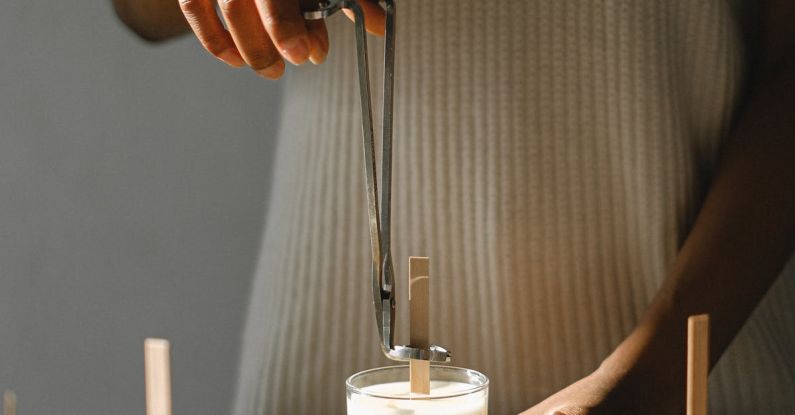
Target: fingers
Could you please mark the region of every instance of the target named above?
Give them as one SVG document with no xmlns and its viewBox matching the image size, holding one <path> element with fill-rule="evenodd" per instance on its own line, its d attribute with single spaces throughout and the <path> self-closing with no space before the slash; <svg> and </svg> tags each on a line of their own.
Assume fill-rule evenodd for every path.
<svg viewBox="0 0 795 415">
<path fill-rule="evenodd" d="M 242 66 L 244 62 L 237 49 L 229 32 L 223 26 L 215 10 L 211 0 L 179 0 L 180 7 L 190 26 L 203 46 L 213 55 L 232 66 L 238 67 Z"/>
<path fill-rule="evenodd" d="M 256 4 L 264 26 L 271 39 L 283 57 L 296 65 L 302 64 L 309 59 L 313 41 L 308 32 L 306 23 L 301 13 L 299 3 L 295 1 L 273 0 L 256 0 Z"/>
<path fill-rule="evenodd" d="M 250 0 L 221 0 L 220 8 L 236 46 L 246 63 L 260 75 L 269 79 L 278 79 L 283 73 L 285 69 L 284 61 L 271 40 L 263 25 L 254 2 Z"/>
<path fill-rule="evenodd" d="M 361 7 L 365 17 L 365 25 L 368 32 L 375 35 L 383 36 L 385 32 L 386 15 L 384 10 L 375 0 L 357 0 L 357 2 Z M 353 21 L 355 21 L 353 12 L 349 9 L 343 9 L 343 10 L 347 17 Z"/>
<path fill-rule="evenodd" d="M 305 21 L 300 10 L 299 2 L 295 0 L 218 0 L 228 31 L 215 11 L 213 0 L 179 0 L 180 7 L 195 34 L 205 48 L 212 54 L 228 64 L 238 67 L 248 64 L 261 76 L 271 79 L 279 78 L 285 70 L 284 58 L 296 65 L 300 65 L 309 60 L 316 64 L 322 63 L 328 54 L 329 40 L 324 21 Z M 368 10 L 381 9 L 376 5 L 370 4 Z"/>
<path fill-rule="evenodd" d="M 312 45 L 309 59 L 313 64 L 318 65 L 324 62 L 329 50 L 329 40 L 326 26 L 323 20 L 312 20 L 306 22 L 307 27 L 312 41 Z"/>
</svg>

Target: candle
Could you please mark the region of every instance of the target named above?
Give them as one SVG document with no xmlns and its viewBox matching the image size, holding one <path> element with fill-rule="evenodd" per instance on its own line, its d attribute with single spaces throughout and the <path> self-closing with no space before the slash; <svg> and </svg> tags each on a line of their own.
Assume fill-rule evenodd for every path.
<svg viewBox="0 0 795 415">
<path fill-rule="evenodd" d="M 487 415 L 488 380 L 484 375 L 468 369 L 440 366 L 431 366 L 430 374 L 431 380 L 431 391 L 429 395 L 411 393 L 407 366 L 396 366 L 369 370 L 352 376 L 347 382 L 348 390 L 347 415 Z"/>
</svg>

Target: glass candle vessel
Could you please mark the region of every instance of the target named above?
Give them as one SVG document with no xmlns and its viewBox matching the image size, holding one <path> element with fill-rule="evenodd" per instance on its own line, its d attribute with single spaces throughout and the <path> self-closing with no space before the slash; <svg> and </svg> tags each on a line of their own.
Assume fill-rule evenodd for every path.
<svg viewBox="0 0 795 415">
<path fill-rule="evenodd" d="M 409 366 L 395 366 L 372 369 L 355 374 L 346 380 L 347 392 L 347 415 L 487 415 L 488 387 L 488 378 L 477 371 L 462 368 L 432 365 L 430 369 L 431 395 L 410 393 L 409 374 Z"/>
</svg>

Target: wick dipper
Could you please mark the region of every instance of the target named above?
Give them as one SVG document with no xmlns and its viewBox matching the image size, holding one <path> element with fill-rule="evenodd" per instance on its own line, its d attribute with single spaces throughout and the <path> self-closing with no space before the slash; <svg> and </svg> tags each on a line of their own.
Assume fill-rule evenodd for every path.
<svg viewBox="0 0 795 415">
<path fill-rule="evenodd" d="M 383 0 L 386 12 L 386 22 L 384 56 L 383 103 L 383 116 L 380 206 L 378 199 L 378 178 L 376 173 L 375 144 L 369 74 L 369 68 L 364 13 L 355 0 L 302 0 L 301 5 L 304 18 L 308 20 L 325 19 L 343 8 L 352 10 L 355 18 L 355 30 L 362 123 L 366 191 L 367 195 L 372 261 L 372 279 L 373 303 L 382 352 L 390 359 L 399 361 L 424 360 L 435 362 L 450 362 L 450 352 L 444 348 L 433 344 L 428 349 L 394 344 L 395 326 L 395 280 L 390 248 L 390 228 L 392 137 L 395 40 L 395 0 Z"/>
</svg>

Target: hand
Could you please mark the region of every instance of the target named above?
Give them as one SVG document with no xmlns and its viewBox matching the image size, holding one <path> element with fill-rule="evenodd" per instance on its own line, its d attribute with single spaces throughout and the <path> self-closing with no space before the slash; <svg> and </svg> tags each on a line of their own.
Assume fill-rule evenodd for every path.
<svg viewBox="0 0 795 415">
<path fill-rule="evenodd" d="M 231 66 L 240 67 L 247 64 L 260 75 L 268 79 L 279 79 L 285 70 L 284 58 L 295 65 L 301 65 L 308 60 L 318 65 L 324 61 L 329 49 L 329 41 L 324 20 L 306 21 L 301 14 L 301 4 L 313 4 L 308 0 L 218 0 L 227 29 L 222 23 L 215 9 L 213 0 L 179 0 L 180 7 L 191 28 L 202 44 L 210 53 Z M 375 34 L 383 34 L 385 21 L 383 9 L 378 5 L 377 0 L 357 0 L 365 13 L 365 20 L 368 31 Z"/>
<path fill-rule="evenodd" d="M 613 373 L 603 366 L 595 372 L 561 390 L 537 405 L 521 413 L 520 415 L 630 415 L 643 414 L 666 415 L 682 414 L 682 407 L 684 389 L 656 388 L 653 375 L 644 376 L 639 373 L 623 375 Z"/>
</svg>

